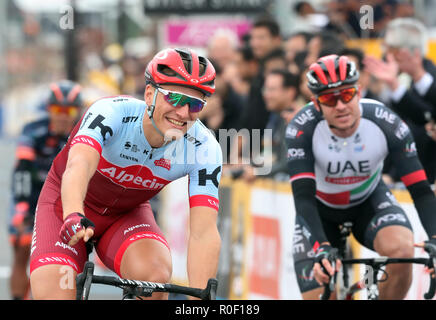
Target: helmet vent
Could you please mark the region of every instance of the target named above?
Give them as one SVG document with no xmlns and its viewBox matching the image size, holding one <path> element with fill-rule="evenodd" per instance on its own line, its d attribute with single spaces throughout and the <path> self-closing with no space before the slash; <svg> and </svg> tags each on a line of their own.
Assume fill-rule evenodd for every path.
<svg viewBox="0 0 436 320">
<path fill-rule="evenodd" d="M 179 54 L 183 62 L 185 67 L 189 74 L 192 74 L 192 58 L 191 54 L 187 51 L 182 50 L 180 49 L 176 49 L 176 50 Z"/>
<path fill-rule="evenodd" d="M 207 65 L 207 61 L 204 57 L 200 56 L 198 57 L 199 61 L 199 77 L 202 77 L 206 72 Z"/>
<path fill-rule="evenodd" d="M 186 79 L 169 67 L 167 65 L 159 64 L 157 67 L 157 71 L 160 73 L 164 74 L 165 76 L 172 77 L 176 77 L 182 80 L 185 80 L 186 82 Z"/>
</svg>

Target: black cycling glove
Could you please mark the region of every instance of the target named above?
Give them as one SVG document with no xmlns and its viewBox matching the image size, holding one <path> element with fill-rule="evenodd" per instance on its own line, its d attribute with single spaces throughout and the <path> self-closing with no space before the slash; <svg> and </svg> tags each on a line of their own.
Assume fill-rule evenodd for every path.
<svg viewBox="0 0 436 320">
<path fill-rule="evenodd" d="M 325 269 L 321 261 L 326 258 L 330 263 L 334 262 L 337 258 L 337 249 L 332 248 L 330 244 L 325 244 L 323 245 L 322 245 L 317 249 L 316 254 L 314 259 L 314 263 L 319 263 L 321 266 L 325 274 L 329 275 L 327 271 Z"/>
</svg>

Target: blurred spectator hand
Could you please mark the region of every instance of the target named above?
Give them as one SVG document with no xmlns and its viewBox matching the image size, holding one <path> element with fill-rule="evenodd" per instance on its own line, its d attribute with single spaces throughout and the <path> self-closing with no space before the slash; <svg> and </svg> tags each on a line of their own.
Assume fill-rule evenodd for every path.
<svg viewBox="0 0 436 320">
<path fill-rule="evenodd" d="M 389 86 L 391 90 L 395 90 L 399 86 L 398 77 L 399 70 L 399 65 L 394 58 L 392 54 L 388 53 L 386 57 L 386 62 L 380 59 L 373 57 L 369 56 L 364 59 L 364 63 L 369 73 L 381 81 L 385 82 Z"/>
<path fill-rule="evenodd" d="M 434 121 L 432 120 L 425 125 L 425 130 L 426 128 L 427 133 L 432 139 L 436 141 L 436 125 Z"/>
<path fill-rule="evenodd" d="M 410 75 L 415 82 L 419 80 L 425 73 L 423 65 L 423 59 L 420 52 L 416 49 L 412 52 L 408 49 L 404 48 L 396 49 L 396 53 L 394 55 L 395 59 L 398 64 L 399 70 L 406 73 Z"/>
</svg>

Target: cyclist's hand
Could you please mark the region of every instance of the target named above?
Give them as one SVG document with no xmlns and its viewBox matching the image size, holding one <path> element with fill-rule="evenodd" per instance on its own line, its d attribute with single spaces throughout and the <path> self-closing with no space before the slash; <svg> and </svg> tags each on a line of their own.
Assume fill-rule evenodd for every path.
<svg viewBox="0 0 436 320">
<path fill-rule="evenodd" d="M 20 234 L 24 233 L 26 231 L 26 227 L 30 226 L 33 221 L 33 217 L 31 216 L 29 212 L 15 212 L 12 218 L 12 224 L 17 230 Z"/>
<path fill-rule="evenodd" d="M 423 249 L 427 246 L 431 248 L 427 249 L 431 251 L 430 252 L 426 250 L 429 254 L 436 255 L 436 238 L 434 237 L 432 237 L 432 238 L 426 241 L 419 243 L 413 245 L 416 247 L 423 248 Z M 431 273 L 433 278 L 435 278 L 435 269 L 433 268 L 429 269 L 426 265 L 425 267 L 425 271 Z"/>
<path fill-rule="evenodd" d="M 70 246 L 73 246 L 78 243 L 81 238 L 86 242 L 94 235 L 94 231 L 95 227 L 94 223 L 83 215 L 77 212 L 73 212 L 67 216 L 61 229 L 59 235 L 62 241 Z"/>
<path fill-rule="evenodd" d="M 334 275 L 334 273 L 340 270 L 341 262 L 336 257 L 331 255 L 332 247 L 328 244 L 322 244 L 318 249 L 316 253 L 313 270 L 315 279 L 320 286 L 329 282 L 330 277 Z M 334 269 L 331 263 L 335 258 L 336 260 L 336 268 Z"/>
</svg>

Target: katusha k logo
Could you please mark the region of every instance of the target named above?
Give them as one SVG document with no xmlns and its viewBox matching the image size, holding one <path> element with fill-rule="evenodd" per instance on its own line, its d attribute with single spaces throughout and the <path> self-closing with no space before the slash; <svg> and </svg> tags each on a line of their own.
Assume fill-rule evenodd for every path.
<svg viewBox="0 0 436 320">
<path fill-rule="evenodd" d="M 125 167 L 119 167 L 107 161 L 102 157 L 99 164 L 98 171 L 106 177 L 115 183 L 123 186 L 127 188 L 141 189 L 152 190 L 159 190 L 163 188 L 163 187 L 171 181 L 169 181 L 153 175 L 152 171 L 148 168 L 144 166 L 136 165 Z"/>
</svg>

